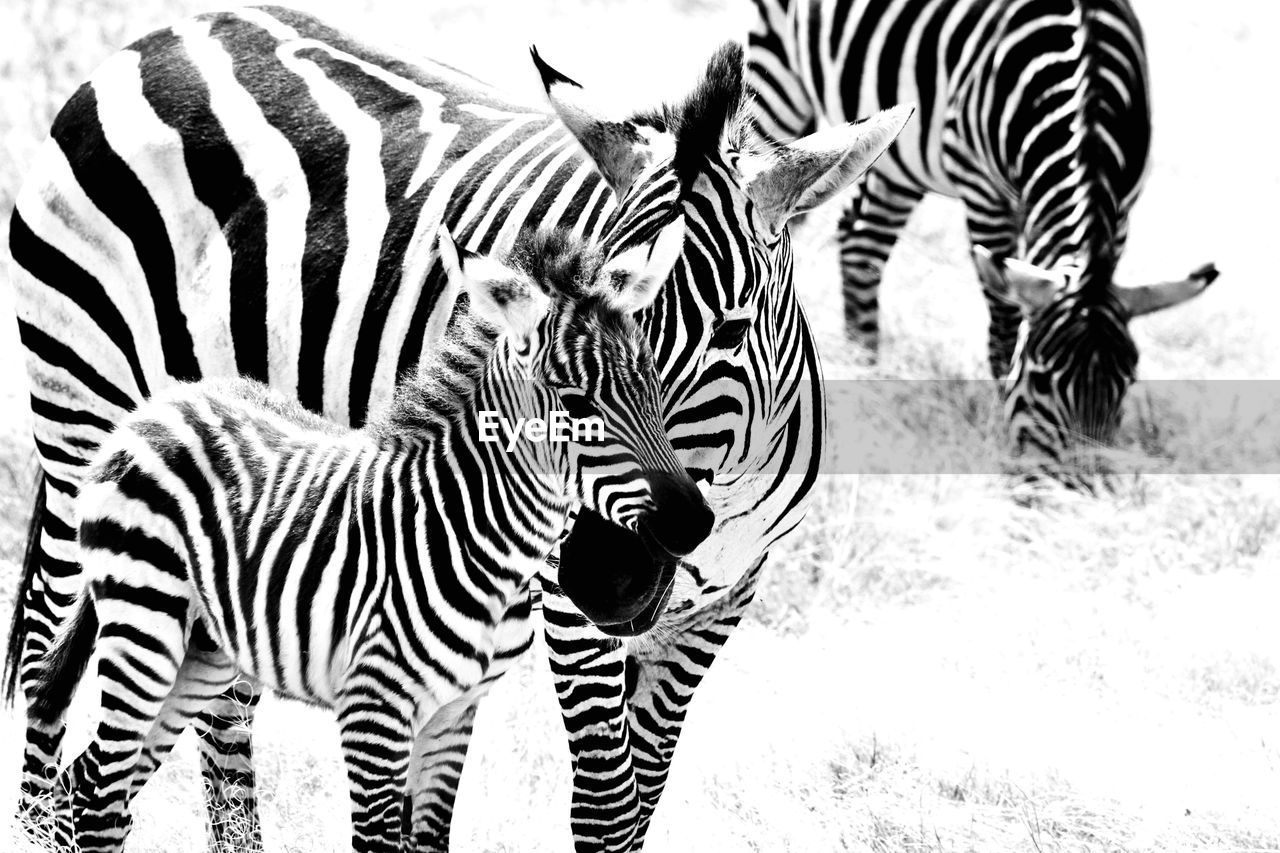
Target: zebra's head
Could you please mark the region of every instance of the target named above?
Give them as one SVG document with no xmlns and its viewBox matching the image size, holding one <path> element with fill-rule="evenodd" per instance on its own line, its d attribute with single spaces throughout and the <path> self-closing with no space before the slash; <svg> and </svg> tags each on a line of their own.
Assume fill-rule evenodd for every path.
<svg viewBox="0 0 1280 853">
<path fill-rule="evenodd" d="M 623 622 L 651 604 L 674 572 L 674 559 L 692 552 L 710 533 L 715 517 L 695 482 L 677 460 L 663 426 L 662 397 L 652 352 L 633 315 L 649 306 L 670 273 L 684 239 L 685 219 L 679 217 L 658 231 L 654 241 L 609 256 L 562 230 L 525 230 L 507 253 L 483 256 L 458 249 L 444 230 L 439 239 L 445 268 L 469 298 L 472 312 L 504 331 L 506 338 L 496 351 L 506 362 L 505 376 L 525 381 L 505 397 L 519 413 L 546 414 L 552 430 L 558 413 L 563 414 L 560 442 L 553 433 L 543 445 L 569 496 L 595 514 L 586 531 L 598 521 L 597 534 L 634 546 L 605 564 L 562 557 L 558 584 L 593 622 Z"/>
<path fill-rule="evenodd" d="M 709 571 L 688 572 L 698 586 L 723 590 L 755 564 L 772 543 L 802 518 L 821 458 L 824 410 L 819 371 L 808 326 L 795 294 L 788 220 L 842 192 L 888 147 L 910 116 L 911 108 L 892 109 L 856 124 L 838 125 L 784 146 L 762 150 L 750 145 L 743 48 L 730 42 L 713 54 L 700 81 L 685 98 L 656 110 L 627 114 L 596 103 L 586 89 L 533 54 L 551 105 L 610 186 L 619 202 L 604 235 L 605 245 L 627 247 L 650 239 L 654 230 L 677 215 L 686 218 L 687 231 L 679 260 L 642 320 L 661 376 L 667 430 L 684 466 L 709 483 L 711 499 L 723 524 L 713 536 L 716 552 Z M 663 613 L 657 606 L 616 633 L 641 634 Z M 580 519 L 561 552 L 576 552 L 580 529 L 591 529 Z M 596 560 L 617 550 L 598 549 Z"/>
<path fill-rule="evenodd" d="M 1129 320 L 1188 301 L 1216 280 L 1218 272 L 1209 264 L 1181 280 L 1136 287 L 1115 287 L 1109 274 L 1099 277 L 1094 270 L 1087 278 L 1045 269 L 1018 260 L 994 258 L 983 246 L 974 247 L 974 258 L 985 287 L 1019 305 L 1023 320 L 1006 384 L 1006 415 L 1015 452 L 1052 463 L 1053 469 L 1068 475 L 1074 455 L 1111 443 L 1120 424 L 1124 397 L 1136 377 L 1138 352 L 1129 329 Z"/>
<path fill-rule="evenodd" d="M 664 204 L 683 213 L 688 221 L 686 243 L 669 283 L 646 318 L 655 352 L 661 353 L 664 382 L 670 387 L 735 353 L 743 363 L 754 346 L 751 332 L 763 330 L 781 302 L 790 310 L 792 265 L 787 221 L 840 194 L 866 171 L 892 142 L 915 110 L 909 106 L 892 108 L 855 123 L 837 125 L 785 145 L 763 147 L 751 127 L 743 49 L 738 42 L 727 42 L 712 56 L 698 84 L 681 102 L 619 117 L 613 109 L 596 104 L 581 85 L 550 66 L 534 51 L 533 56 L 552 106 L 616 194 L 620 202 L 604 240 L 608 246 L 647 240 L 666 212 Z"/>
</svg>

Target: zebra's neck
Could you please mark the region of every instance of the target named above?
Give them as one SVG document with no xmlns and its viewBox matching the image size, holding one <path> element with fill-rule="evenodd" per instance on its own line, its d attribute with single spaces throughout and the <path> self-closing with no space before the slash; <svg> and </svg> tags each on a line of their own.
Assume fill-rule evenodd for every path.
<svg viewBox="0 0 1280 853">
<path fill-rule="evenodd" d="M 472 575 L 477 568 L 490 578 L 490 592 L 498 612 L 548 554 L 565 526 L 568 509 L 566 458 L 553 443 L 513 439 L 509 430 L 520 418 L 546 417 L 551 394 L 528 378 L 511 345 L 485 322 L 465 313 L 459 316 L 439 347 L 420 364 L 415 376 L 401 383 L 389 408 L 365 429 L 386 450 L 413 446 L 411 476 L 425 487 L 449 492 L 432 498 L 449 502 L 448 523 L 466 525 L 468 537 L 488 544 L 464 555 Z M 428 537 L 417 546 L 430 553 L 441 545 Z M 498 422 L 496 430 L 486 427 L 481 415 Z M 496 441 L 484 440 L 483 436 L 496 434 Z"/>
<path fill-rule="evenodd" d="M 1100 280 L 1106 283 L 1120 251 L 1118 236 L 1124 229 L 1117 201 L 1110 193 L 1105 177 L 1100 174 L 1083 153 L 1071 164 L 1070 175 L 1049 194 L 1025 196 L 1022 202 L 1023 212 L 1021 257 L 1036 266 L 1065 273 L 1074 281 L 1088 282 L 1102 273 Z M 1088 148 L 1088 131 L 1080 133 L 1077 143 L 1082 148 Z"/>
</svg>

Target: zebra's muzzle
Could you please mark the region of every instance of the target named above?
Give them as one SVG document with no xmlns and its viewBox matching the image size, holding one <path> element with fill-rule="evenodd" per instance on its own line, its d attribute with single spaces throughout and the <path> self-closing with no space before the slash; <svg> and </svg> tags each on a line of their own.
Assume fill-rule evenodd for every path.
<svg viewBox="0 0 1280 853">
<path fill-rule="evenodd" d="M 560 546 L 558 584 L 570 601 L 592 622 L 598 625 L 624 624 L 637 619 L 650 610 L 666 584 L 669 594 L 670 578 L 674 576 L 675 561 L 642 526 L 640 534 L 614 524 L 595 512 L 584 509 L 579 513 L 571 531 Z"/>
<path fill-rule="evenodd" d="M 715 516 L 692 476 L 658 471 L 647 473 L 655 508 L 641 516 L 637 533 L 622 527 L 587 509 L 580 512 L 567 538 L 560 544 L 558 585 L 574 605 L 604 632 L 616 636 L 634 636 L 645 632 L 655 625 L 670 598 L 680 557 L 691 552 L 706 539 L 714 526 Z"/>
<path fill-rule="evenodd" d="M 675 559 L 663 564 L 659 588 L 649 604 L 633 617 L 624 621 L 612 623 L 597 623 L 596 627 L 604 634 L 615 637 L 634 637 L 645 633 L 655 626 L 661 616 L 665 611 L 675 585 L 674 583 L 679 564 Z"/>
<path fill-rule="evenodd" d="M 647 525 L 642 522 L 640 526 L 640 537 L 648 552 L 660 569 L 658 584 L 650 602 L 634 615 L 624 620 L 597 622 L 596 626 L 604 634 L 616 637 L 633 637 L 646 633 L 654 626 L 665 611 L 675 585 L 675 578 L 680 564 L 678 559 L 665 550 L 652 535 Z"/>
</svg>

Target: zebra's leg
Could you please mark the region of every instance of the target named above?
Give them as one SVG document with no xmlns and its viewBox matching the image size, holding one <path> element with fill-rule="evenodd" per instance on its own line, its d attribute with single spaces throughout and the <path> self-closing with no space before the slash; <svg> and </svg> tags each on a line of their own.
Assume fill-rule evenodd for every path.
<svg viewBox="0 0 1280 853">
<path fill-rule="evenodd" d="M 968 146 L 959 141 L 962 136 L 958 123 L 952 122 L 944 132 L 944 168 L 954 184 L 965 207 L 967 227 L 971 244 L 984 246 L 997 258 L 1012 257 L 1018 247 L 1017 218 L 1005 194 L 986 177 L 987 171 L 980 164 L 983 160 Z M 1002 283 L 986 281 L 979 267 L 979 276 L 989 311 L 988 347 L 989 363 L 993 378 L 1000 379 L 1007 374 L 1011 365 L 1022 317 L 1019 307 L 1004 296 Z"/>
<path fill-rule="evenodd" d="M 70 819 L 64 810 L 68 805 L 56 786 L 57 770 L 61 757 L 61 748 L 66 729 L 64 717 L 47 723 L 29 718 L 26 728 L 26 743 L 17 814 L 17 825 L 29 833 L 33 838 L 46 837 L 57 829 L 60 814 L 64 815 L 63 820 Z"/>
<path fill-rule="evenodd" d="M 874 360 L 880 344 L 879 308 L 878 297 L 884 267 L 911 213 L 923 197 L 921 190 L 891 180 L 873 168 L 864 178 L 857 193 L 846 208 L 838 224 L 838 237 L 846 335 L 852 341 L 866 348 Z"/>
<path fill-rule="evenodd" d="M 410 768 L 406 813 L 410 818 L 410 831 L 416 853 L 448 853 L 453 810 L 478 707 L 480 696 L 470 694 L 441 708 L 416 738 Z"/>
<path fill-rule="evenodd" d="M 356 853 L 400 853 L 404 829 L 403 812 L 414 735 L 413 728 L 414 710 L 406 697 L 394 691 L 398 685 L 388 684 L 385 671 L 394 669 L 381 654 L 375 653 L 363 655 L 364 662 L 353 669 L 337 702 L 338 723 L 351 796 L 352 849 Z"/>
<path fill-rule="evenodd" d="M 41 849 L 46 839 L 52 839 L 55 851 L 74 850 L 70 789 L 60 777 L 58 771 L 66 729 L 65 713 L 51 721 L 42 721 L 28 714 L 26 725 L 26 740 L 16 819 L 17 826 L 33 840 L 33 849 Z M 28 696 L 33 695 L 31 686 L 38 673 L 32 669 L 25 669 L 22 676 L 23 692 Z"/>
<path fill-rule="evenodd" d="M 26 740 L 17 814 L 17 825 L 36 839 L 62 833 L 64 837 L 70 820 L 70 804 L 66 797 L 66 791 L 57 785 L 58 771 L 66 729 L 65 713 L 51 721 L 43 721 L 29 714 L 26 723 Z M 22 689 L 27 696 L 32 695 L 32 685 L 39 672 L 33 666 L 22 671 Z"/>
<path fill-rule="evenodd" d="M 184 619 L 152 609 L 145 624 L 146 643 L 139 642 L 138 606 L 126 603 L 121 606 L 98 599 L 98 614 L 100 619 L 98 680 L 102 696 L 101 716 L 92 742 L 61 777 L 63 787 L 69 792 L 74 829 L 80 853 L 120 853 L 131 825 L 130 801 L 144 748 L 176 682 L 185 653 Z"/>
<path fill-rule="evenodd" d="M 993 378 L 999 380 L 1006 376 L 1011 368 L 1023 315 L 1021 308 L 1005 295 L 1003 283 L 986 281 L 979 267 L 979 274 L 989 311 L 988 348 L 989 367 Z M 976 237 L 975 224 L 971 219 L 969 226 L 973 245 L 982 245 L 998 258 L 1007 258 L 1013 255 L 1017 245 L 1016 237 L 1011 234 L 984 234 L 982 238 Z"/>
<path fill-rule="evenodd" d="M 448 853 L 452 815 L 479 704 L 490 688 L 532 645 L 532 620 L 533 595 L 529 585 L 525 589 L 513 599 L 496 631 L 494 656 L 488 673 L 482 682 L 462 697 L 440 708 L 416 738 L 409 776 L 410 785 L 404 814 L 411 819 L 411 835 L 416 853 Z"/>
<path fill-rule="evenodd" d="M 256 777 L 252 762 L 252 725 L 256 708 L 261 698 L 261 690 L 258 685 L 244 678 L 238 678 L 228 688 L 205 705 L 197 717 L 195 726 L 199 739 L 201 769 L 207 813 L 209 842 L 211 851 L 258 851 L 262 849 L 261 829 L 256 796 Z"/>
<path fill-rule="evenodd" d="M 766 554 L 721 598 L 708 607 L 695 611 L 655 642 L 636 643 L 627 658 L 626 686 L 631 747 L 640 800 L 640 813 L 631 850 L 641 850 L 656 807 L 664 789 L 689 705 L 697 688 L 753 598 Z"/>
<path fill-rule="evenodd" d="M 72 612 L 82 583 L 75 529 L 63 520 L 74 517 L 73 504 L 75 493 L 59 482 L 46 478 L 44 482 L 44 503 L 38 497 L 30 536 L 27 572 L 31 573 L 30 582 L 14 615 L 15 647 L 8 653 L 17 655 L 20 688 L 25 696 L 31 697 L 42 668 L 41 663 L 63 621 Z M 30 829 L 35 835 L 45 835 L 55 827 L 55 800 L 62 799 L 63 792 L 56 786 L 65 730 L 65 716 L 47 722 L 28 717 L 17 817 L 19 826 Z"/>
<path fill-rule="evenodd" d="M 571 809 L 571 827 L 577 853 L 612 853 L 630 850 L 640 807 L 629 736 L 625 701 L 626 651 L 619 641 L 606 638 L 589 625 L 554 584 L 544 580 L 542 602 L 548 656 L 567 734 L 573 766 L 574 786 Z"/>
</svg>

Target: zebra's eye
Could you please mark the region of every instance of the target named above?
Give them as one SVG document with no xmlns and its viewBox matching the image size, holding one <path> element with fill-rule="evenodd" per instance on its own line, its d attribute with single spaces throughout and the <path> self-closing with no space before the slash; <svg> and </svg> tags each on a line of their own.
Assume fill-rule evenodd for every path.
<svg viewBox="0 0 1280 853">
<path fill-rule="evenodd" d="M 582 389 L 572 386 L 563 386 L 556 389 L 561 401 L 569 415 L 574 418 L 580 419 L 592 417 L 602 417 L 588 393 Z"/>
<path fill-rule="evenodd" d="M 1030 378 L 1030 382 L 1033 392 L 1042 396 L 1048 396 L 1053 392 L 1052 378 L 1047 372 L 1041 371 L 1036 371 L 1031 373 Z"/>
<path fill-rule="evenodd" d="M 736 349 L 741 345 L 752 325 L 752 320 L 747 318 L 720 321 L 716 326 L 708 348 L 726 350 Z"/>
</svg>

